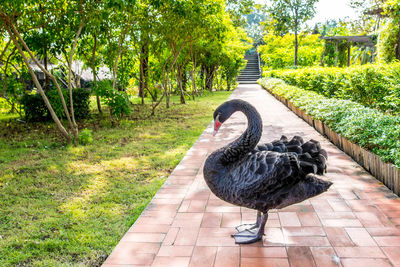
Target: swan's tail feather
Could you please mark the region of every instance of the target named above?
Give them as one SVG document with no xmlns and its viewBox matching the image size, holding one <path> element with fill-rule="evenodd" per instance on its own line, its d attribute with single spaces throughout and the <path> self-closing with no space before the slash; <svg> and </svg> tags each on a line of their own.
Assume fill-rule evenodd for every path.
<svg viewBox="0 0 400 267">
<path fill-rule="evenodd" d="M 294 185 L 288 186 L 284 189 L 280 190 L 274 198 L 281 200 L 279 204 L 274 208 L 280 209 L 288 206 L 305 200 L 318 195 L 328 190 L 332 183 L 333 182 L 323 180 L 318 178 L 313 175 L 306 175 L 305 179 Z M 282 197 L 283 194 L 286 197 Z"/>
<path fill-rule="evenodd" d="M 312 139 L 311 140 L 307 142 L 302 145 L 303 153 L 299 157 L 300 160 L 303 161 L 316 165 L 317 171 L 313 173 L 315 173 L 320 175 L 324 174 L 326 170 L 327 154 L 325 150 L 321 149 L 320 143 L 319 142 Z"/>
<path fill-rule="evenodd" d="M 301 136 L 295 136 L 289 140 L 286 136 L 282 135 L 280 139 L 272 142 L 257 146 L 255 150 L 262 151 L 274 151 L 282 153 L 291 152 L 296 153 L 300 162 L 301 172 L 304 176 L 310 173 L 322 175 L 326 170 L 326 164 L 328 156 L 325 150 L 321 149 L 321 144 L 317 141 L 312 139 L 306 142 L 305 143 Z"/>
</svg>

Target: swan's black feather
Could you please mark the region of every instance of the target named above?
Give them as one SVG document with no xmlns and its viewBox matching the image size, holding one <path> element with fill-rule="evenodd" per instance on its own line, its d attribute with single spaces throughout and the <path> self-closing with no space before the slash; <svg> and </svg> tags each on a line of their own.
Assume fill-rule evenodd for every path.
<svg viewBox="0 0 400 267">
<path fill-rule="evenodd" d="M 213 152 L 206 160 L 203 171 L 205 180 L 213 193 L 222 199 L 233 204 L 250 208 L 265 212 L 273 208 L 282 208 L 320 194 L 328 189 L 331 183 L 317 178 L 313 174 L 323 174 L 326 168 L 327 155 L 318 142 L 314 140 L 304 142 L 302 137 L 296 135 L 290 140 L 285 136 L 273 142 L 258 145 L 262 132 L 262 123 L 260 115 L 249 103 L 241 100 L 231 100 L 221 105 L 214 113 L 214 118 L 218 115 L 223 118 L 222 122 L 229 118 L 234 111 L 241 111 L 246 115 L 249 122 L 248 128 L 238 139 L 226 146 Z"/>
</svg>

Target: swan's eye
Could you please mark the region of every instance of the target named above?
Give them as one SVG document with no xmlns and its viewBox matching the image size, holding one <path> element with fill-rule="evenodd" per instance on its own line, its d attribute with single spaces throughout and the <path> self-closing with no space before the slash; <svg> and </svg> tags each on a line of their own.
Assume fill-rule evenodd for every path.
<svg viewBox="0 0 400 267">
<path fill-rule="evenodd" d="M 220 113 L 216 116 L 215 121 L 216 121 L 220 122 L 219 118 L 221 114 Z"/>
</svg>

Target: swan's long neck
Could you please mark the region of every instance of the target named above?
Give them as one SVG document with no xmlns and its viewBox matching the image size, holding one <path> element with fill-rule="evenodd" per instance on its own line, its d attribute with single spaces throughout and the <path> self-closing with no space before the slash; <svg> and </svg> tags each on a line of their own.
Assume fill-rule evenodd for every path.
<svg viewBox="0 0 400 267">
<path fill-rule="evenodd" d="M 239 111 L 243 112 L 246 116 L 248 121 L 248 126 L 245 132 L 236 140 L 225 147 L 220 161 L 224 164 L 228 164 L 239 160 L 254 149 L 258 143 L 261 137 L 262 131 L 262 120 L 260 115 L 255 108 L 248 104 L 244 102 L 245 103 L 237 103 L 235 106 L 235 111 Z"/>
</svg>

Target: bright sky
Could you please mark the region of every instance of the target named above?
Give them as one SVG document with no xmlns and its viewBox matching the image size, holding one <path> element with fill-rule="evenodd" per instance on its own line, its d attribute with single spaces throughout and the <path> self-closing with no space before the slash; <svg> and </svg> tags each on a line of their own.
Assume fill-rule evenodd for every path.
<svg viewBox="0 0 400 267">
<path fill-rule="evenodd" d="M 356 19 L 357 15 L 354 10 L 349 6 L 350 0 L 319 0 L 316 5 L 316 14 L 314 18 L 306 23 L 312 27 L 318 22 L 324 22 L 329 19 L 343 19 L 347 17 L 351 19 Z M 264 4 L 267 0 L 255 0 L 256 3 Z"/>
</svg>

